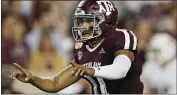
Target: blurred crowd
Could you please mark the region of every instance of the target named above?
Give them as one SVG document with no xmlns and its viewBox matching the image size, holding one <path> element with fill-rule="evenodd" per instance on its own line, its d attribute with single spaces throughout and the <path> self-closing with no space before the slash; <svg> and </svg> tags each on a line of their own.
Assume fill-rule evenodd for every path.
<svg viewBox="0 0 177 95">
<path fill-rule="evenodd" d="M 12 65 L 13 63 L 17 63 L 32 72 L 41 73 L 45 74 L 47 72 L 59 72 L 67 66 L 72 57 L 72 50 L 74 43 L 72 36 L 71 28 L 72 24 L 72 13 L 79 1 L 25 1 L 3 0 L 2 3 L 2 13 L 1 17 L 2 23 L 1 44 L 2 58 L 1 56 L 2 72 L 2 93 L 25 93 L 25 92 L 14 90 L 12 86 L 13 81 L 8 78 L 9 74 L 15 69 Z M 113 1 L 115 5 L 118 9 L 119 15 L 118 28 L 124 28 L 133 31 L 137 36 L 139 40 L 138 49 L 139 51 L 140 61 L 142 64 L 146 64 L 148 59 L 147 54 L 150 42 L 154 35 L 158 33 L 165 33 L 169 35 L 173 39 L 176 41 L 176 34 L 177 30 L 176 26 L 177 16 L 177 8 L 176 6 L 177 2 L 173 1 Z M 149 90 L 145 89 L 145 93 L 165 93 L 165 91 L 159 90 L 158 92 L 158 87 L 150 86 L 145 84 L 145 88 L 150 88 L 154 90 Z M 143 81 L 149 78 L 143 77 Z M 144 65 L 143 68 L 147 68 Z"/>
</svg>

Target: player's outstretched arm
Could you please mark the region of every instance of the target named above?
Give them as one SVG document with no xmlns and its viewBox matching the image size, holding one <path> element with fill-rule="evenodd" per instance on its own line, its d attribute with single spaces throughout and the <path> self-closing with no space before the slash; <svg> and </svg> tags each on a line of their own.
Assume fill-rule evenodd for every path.
<svg viewBox="0 0 177 95">
<path fill-rule="evenodd" d="M 56 76 L 52 79 L 44 79 L 33 75 L 28 71 L 16 63 L 13 64 L 21 71 L 21 73 L 15 72 L 9 77 L 13 79 L 15 78 L 22 82 L 27 83 L 29 83 L 42 90 L 43 91 L 51 93 L 55 93 L 67 87 L 76 82 L 80 79 L 80 76 L 75 76 L 71 74 L 72 70 L 73 72 L 78 70 L 73 70 L 76 69 L 72 66 L 67 67 L 67 68 L 62 71 Z"/>
<path fill-rule="evenodd" d="M 75 63 L 76 62 L 71 63 L 72 66 L 80 69 L 76 69 L 79 70 L 81 69 L 83 72 L 84 73 L 79 73 L 77 70 L 75 74 L 76 76 L 79 75 L 85 75 L 97 77 L 101 77 L 107 79 L 112 80 L 124 78 L 128 72 L 131 66 L 131 63 L 134 59 L 134 55 L 132 51 L 126 50 L 120 50 L 115 53 L 115 58 L 112 64 L 111 65 L 101 66 L 97 68 L 98 67 L 85 67 Z"/>
</svg>

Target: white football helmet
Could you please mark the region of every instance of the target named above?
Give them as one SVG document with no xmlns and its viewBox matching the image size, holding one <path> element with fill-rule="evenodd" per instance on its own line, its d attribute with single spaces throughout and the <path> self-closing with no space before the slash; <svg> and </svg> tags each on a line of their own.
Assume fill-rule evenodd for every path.
<svg viewBox="0 0 177 95">
<path fill-rule="evenodd" d="M 150 41 L 148 47 L 149 45 L 147 52 L 147 60 L 152 61 L 154 61 L 160 64 L 164 64 L 169 61 L 170 61 L 174 58 L 176 57 L 176 41 L 173 37 L 166 33 L 158 33 L 154 35 Z"/>
</svg>

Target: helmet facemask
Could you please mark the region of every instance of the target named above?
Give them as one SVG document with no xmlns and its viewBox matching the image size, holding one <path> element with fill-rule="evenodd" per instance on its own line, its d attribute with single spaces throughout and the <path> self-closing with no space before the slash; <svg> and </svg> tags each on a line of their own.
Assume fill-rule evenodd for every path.
<svg viewBox="0 0 177 95">
<path fill-rule="evenodd" d="M 84 41 L 95 38 L 101 35 L 102 32 L 101 31 L 99 27 L 99 25 L 102 21 L 103 23 L 103 17 L 99 14 L 85 14 L 83 15 L 74 15 L 73 18 L 74 23 L 74 27 L 72 27 L 72 33 L 74 37 L 75 40 L 78 41 Z M 81 27 L 81 24 L 83 24 L 83 22 L 89 23 L 93 23 L 94 24 L 88 27 L 90 28 L 85 28 Z"/>
</svg>

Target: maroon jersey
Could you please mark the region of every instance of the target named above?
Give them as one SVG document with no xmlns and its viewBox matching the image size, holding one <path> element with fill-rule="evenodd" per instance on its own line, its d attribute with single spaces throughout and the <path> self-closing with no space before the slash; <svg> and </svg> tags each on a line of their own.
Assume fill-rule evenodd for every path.
<svg viewBox="0 0 177 95">
<path fill-rule="evenodd" d="M 133 52 L 134 52 L 135 59 L 134 60 L 131 65 L 131 67 L 127 74 L 125 78 L 114 80 L 110 80 L 104 79 L 100 77 L 96 77 L 84 76 L 84 77 L 92 86 L 93 95 L 94 94 L 103 94 L 110 93 L 108 94 L 131 93 L 142 93 L 143 91 L 143 85 L 141 81 L 140 82 L 140 77 L 142 70 L 142 65 L 137 60 L 137 39 L 133 32 L 125 30 L 126 29 L 115 29 L 111 31 L 108 36 L 101 41 L 95 48 L 91 48 L 85 43 L 80 42 L 75 44 L 75 47 L 73 51 L 74 57 L 77 63 L 84 66 L 91 67 L 97 67 L 102 66 L 109 65 L 113 64 L 114 56 L 115 52 L 119 50 L 129 50 Z"/>
</svg>

